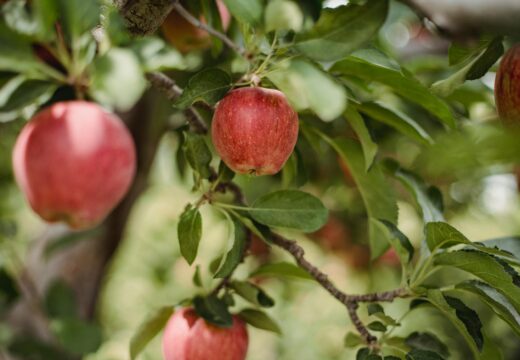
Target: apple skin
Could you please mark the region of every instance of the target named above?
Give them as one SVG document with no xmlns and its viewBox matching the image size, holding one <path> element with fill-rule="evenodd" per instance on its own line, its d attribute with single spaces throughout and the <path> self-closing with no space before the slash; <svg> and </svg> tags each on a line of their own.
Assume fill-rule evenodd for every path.
<svg viewBox="0 0 520 360">
<path fill-rule="evenodd" d="M 495 90 L 494 88 L 496 106 L 499 115 L 504 124 L 520 126 L 520 44 L 514 46 L 508 50 L 501 60 L 495 79 Z"/>
<path fill-rule="evenodd" d="M 298 137 L 298 116 L 287 101 L 284 94 L 278 90 L 255 87 L 233 89 L 218 103 L 213 117 L 212 128 L 212 139 L 218 153 L 227 166 L 237 173 L 259 175 L 271 175 L 279 172 L 293 151 Z"/>
<path fill-rule="evenodd" d="M 204 319 L 198 316 L 192 308 L 184 308 L 175 312 L 169 320 L 165 328 L 162 343 L 164 360 L 245 360 L 249 341 L 245 322 L 236 316 L 233 316 L 233 325 L 229 328 L 220 328 L 207 323 Z"/>
<path fill-rule="evenodd" d="M 34 211 L 48 222 L 65 221 L 72 229 L 85 229 L 93 227 L 102 221 L 128 191 L 136 170 L 136 157 L 134 144 L 131 136 L 124 124 L 116 115 L 107 112 L 96 104 L 84 101 L 58 102 L 36 114 L 22 130 L 16 141 L 12 158 L 15 177 L 18 184 Z"/>
<path fill-rule="evenodd" d="M 167 41 L 183 54 L 197 50 L 203 50 L 209 48 L 211 45 L 211 35 L 207 32 L 194 26 L 173 9 L 162 24 L 162 32 Z M 217 0 L 216 2 L 222 23 L 222 28 L 226 31 L 229 27 L 231 20 L 231 16 L 227 8 L 221 0 Z M 205 19 L 202 15 L 199 20 L 205 24 Z"/>
</svg>

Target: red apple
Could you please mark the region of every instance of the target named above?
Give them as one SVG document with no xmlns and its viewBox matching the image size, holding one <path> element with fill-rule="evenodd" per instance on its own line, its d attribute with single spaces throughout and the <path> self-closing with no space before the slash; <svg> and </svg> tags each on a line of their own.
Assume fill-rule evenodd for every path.
<svg viewBox="0 0 520 360">
<path fill-rule="evenodd" d="M 169 13 L 162 26 L 162 31 L 165 38 L 176 48 L 182 53 L 187 53 L 196 50 L 202 50 L 211 46 L 211 37 L 209 33 L 196 27 L 189 22 L 177 12 L 174 10 Z M 231 17 L 227 8 L 221 0 L 216 1 L 222 23 L 223 30 L 227 30 L 231 21 Z M 205 24 L 205 19 L 202 15 L 199 20 Z"/>
<path fill-rule="evenodd" d="M 134 143 L 130 134 L 123 123 L 116 115 L 106 112 L 99 106 L 93 103 L 82 101 L 59 102 L 38 113 L 23 129 L 16 142 L 13 153 L 13 164 L 16 181 L 28 200 L 33 210 L 45 220 L 51 222 L 64 221 L 73 229 L 84 229 L 92 227 L 101 222 L 123 197 L 129 188 L 135 172 L 136 163 Z"/>
<path fill-rule="evenodd" d="M 162 342 L 164 360 L 245 360 L 249 341 L 246 325 L 239 317 L 233 316 L 233 325 L 229 328 L 223 328 L 217 327 L 208 323 L 197 315 L 193 309 L 189 308 L 184 308 L 175 312 L 169 320 L 164 331 Z"/>
<path fill-rule="evenodd" d="M 504 122 L 508 124 L 513 124 L 520 125 L 520 45 L 516 45 L 509 49 L 501 60 L 500 65 L 496 74 L 494 91 L 497 110 L 499 115 Z"/>
<path fill-rule="evenodd" d="M 298 133 L 298 116 L 287 101 L 283 93 L 277 90 L 254 87 L 236 89 L 230 92 L 218 103 L 213 117 L 212 128 L 212 139 L 218 153 L 229 168 L 238 173 L 261 175 L 269 175 L 277 173 L 288 159 L 296 144 Z"/>
</svg>

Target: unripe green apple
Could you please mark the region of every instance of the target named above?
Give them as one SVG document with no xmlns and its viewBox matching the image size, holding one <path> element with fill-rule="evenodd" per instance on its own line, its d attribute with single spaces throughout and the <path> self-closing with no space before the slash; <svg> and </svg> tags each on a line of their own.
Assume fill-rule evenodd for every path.
<svg viewBox="0 0 520 360">
<path fill-rule="evenodd" d="M 513 123 L 520 127 L 520 45 L 515 45 L 505 53 L 502 59 L 495 78 L 495 98 L 497 110 L 500 117 L 504 123 L 512 125 Z"/>
<path fill-rule="evenodd" d="M 233 315 L 233 325 L 229 328 L 222 328 L 209 324 L 202 318 L 197 315 L 193 309 L 189 308 L 184 308 L 175 312 L 169 320 L 164 331 L 162 342 L 164 360 L 245 360 L 249 341 L 246 325 L 239 317 Z"/>
<path fill-rule="evenodd" d="M 238 173 L 261 175 L 270 175 L 279 172 L 294 149 L 298 134 L 298 116 L 287 101 L 283 93 L 277 90 L 257 87 L 249 87 L 236 89 L 230 92 L 218 103 L 213 117 L 212 128 L 212 139 L 218 153 L 229 168 Z"/>
<path fill-rule="evenodd" d="M 35 212 L 48 222 L 65 221 L 71 228 L 78 229 L 90 228 L 101 222 L 123 197 L 128 190 L 135 173 L 136 163 L 135 147 L 131 136 L 124 124 L 117 116 L 106 111 L 96 104 L 84 101 L 59 102 L 37 113 L 23 129 L 17 139 L 13 153 L 13 165 L 16 181 Z"/>
<path fill-rule="evenodd" d="M 209 33 L 202 29 L 197 28 L 189 22 L 173 9 L 162 24 L 162 32 L 167 41 L 170 43 L 182 53 L 187 53 L 196 50 L 201 50 L 209 48 L 211 44 L 211 37 Z M 222 23 L 222 29 L 227 30 L 231 21 L 231 16 L 227 8 L 221 0 L 217 0 L 216 2 Z M 204 23 L 206 21 L 202 15 L 199 20 Z"/>
</svg>

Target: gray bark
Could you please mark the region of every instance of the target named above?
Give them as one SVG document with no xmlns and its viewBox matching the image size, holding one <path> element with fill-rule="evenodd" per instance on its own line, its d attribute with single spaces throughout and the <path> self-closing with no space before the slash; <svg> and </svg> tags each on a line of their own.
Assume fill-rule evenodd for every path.
<svg viewBox="0 0 520 360">
<path fill-rule="evenodd" d="M 414 9 L 422 16 L 426 17 L 431 21 L 440 29 L 451 36 L 458 37 L 473 37 L 483 33 L 490 33 L 502 35 L 520 35 L 520 1 L 516 0 L 404 0 L 400 0 Z"/>
</svg>

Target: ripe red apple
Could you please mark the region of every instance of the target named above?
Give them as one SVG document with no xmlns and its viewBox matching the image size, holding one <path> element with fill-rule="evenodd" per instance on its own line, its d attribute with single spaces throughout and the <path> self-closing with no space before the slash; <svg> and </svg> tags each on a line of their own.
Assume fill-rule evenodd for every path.
<svg viewBox="0 0 520 360">
<path fill-rule="evenodd" d="M 513 124 L 520 125 L 520 45 L 515 45 L 506 52 L 501 61 L 495 79 L 495 98 L 497 110 L 500 117 L 505 123 L 511 125 Z"/>
<path fill-rule="evenodd" d="M 296 144 L 298 133 L 298 116 L 287 101 L 283 93 L 277 90 L 254 87 L 236 89 L 230 92 L 218 103 L 213 117 L 212 128 L 212 139 L 218 153 L 229 168 L 238 173 L 242 173 L 258 175 L 269 175 L 277 173 L 288 159 Z"/>
<path fill-rule="evenodd" d="M 107 112 L 96 104 L 83 101 L 58 102 L 34 116 L 21 132 L 16 142 L 13 153 L 13 164 L 16 181 L 36 213 L 48 222 L 64 221 L 73 229 L 84 229 L 92 227 L 101 222 L 123 197 L 129 188 L 135 172 L 136 163 L 134 143 L 130 134 L 121 120 L 115 115 Z"/>
<path fill-rule="evenodd" d="M 211 37 L 209 33 L 196 27 L 189 22 L 177 12 L 173 9 L 163 23 L 162 30 L 164 37 L 176 48 L 182 53 L 187 53 L 196 50 L 202 50 L 211 46 Z M 217 0 L 216 2 L 224 30 L 228 30 L 231 20 L 231 16 L 227 8 L 221 0 Z M 199 20 L 204 23 L 206 22 L 205 18 L 202 15 Z"/>
<path fill-rule="evenodd" d="M 184 308 L 175 312 L 169 320 L 164 331 L 162 342 L 164 360 L 244 360 L 246 356 L 249 340 L 246 325 L 239 317 L 233 316 L 233 325 L 229 328 L 221 328 L 210 324 L 196 314 L 194 310 L 190 308 Z"/>
</svg>

